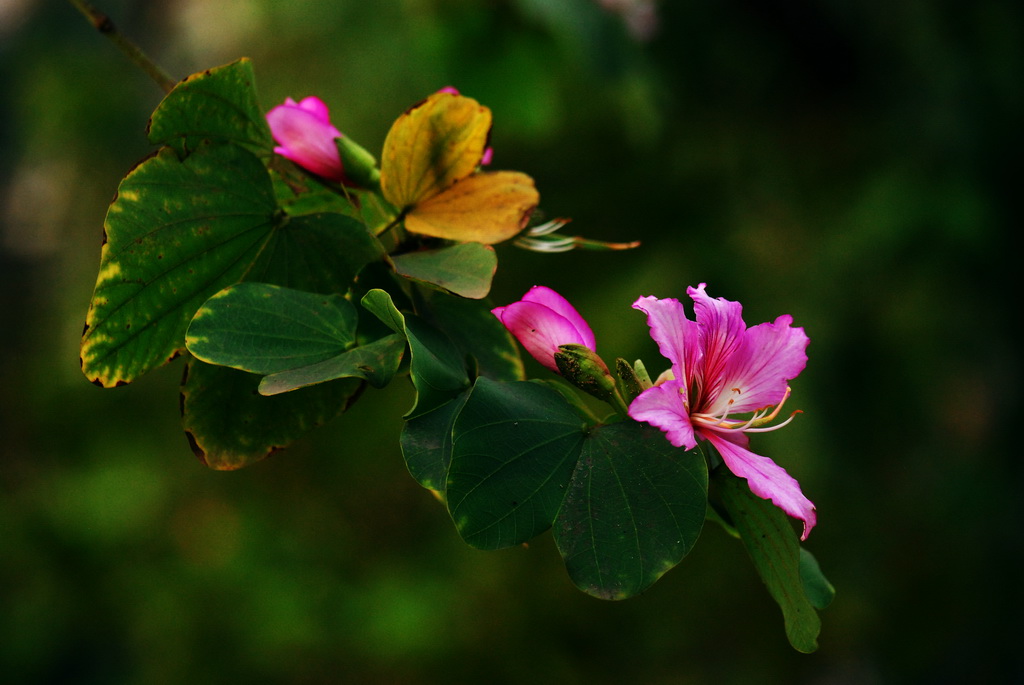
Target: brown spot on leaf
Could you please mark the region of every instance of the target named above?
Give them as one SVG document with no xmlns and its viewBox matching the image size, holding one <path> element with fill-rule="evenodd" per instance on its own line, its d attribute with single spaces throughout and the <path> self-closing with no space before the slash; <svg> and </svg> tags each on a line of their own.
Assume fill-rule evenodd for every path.
<svg viewBox="0 0 1024 685">
<path fill-rule="evenodd" d="M 207 460 L 205 451 L 200 447 L 193 434 L 189 431 L 185 431 L 185 435 L 191 449 L 200 462 L 209 467 L 210 465 Z"/>
</svg>

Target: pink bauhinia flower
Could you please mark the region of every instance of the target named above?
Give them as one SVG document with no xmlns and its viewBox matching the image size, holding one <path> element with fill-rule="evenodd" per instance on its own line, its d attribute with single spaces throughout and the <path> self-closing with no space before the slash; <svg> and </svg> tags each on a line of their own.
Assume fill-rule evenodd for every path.
<svg viewBox="0 0 1024 685">
<path fill-rule="evenodd" d="M 629 406 L 629 416 L 662 429 L 673 446 L 693 449 L 699 437 L 713 444 L 732 473 L 746 480 L 753 494 L 770 501 L 804 524 L 801 539 L 805 539 L 816 523 L 815 507 L 802 493 L 798 482 L 772 460 L 748 450 L 748 434 L 781 428 L 793 417 L 770 427 L 790 393 L 788 382 L 804 369 L 807 359 L 805 349 L 809 341 L 802 328 L 793 328 L 790 315 L 779 316 L 775 321 L 746 328 L 740 303 L 707 296 L 703 282 L 698 288 L 688 288 L 687 293 L 694 300 L 695 321 L 688 319 L 681 303 L 677 299 L 639 298 L 632 306 L 647 314 L 651 335 L 672 366 L 654 385 L 637 396 Z"/>
<path fill-rule="evenodd" d="M 534 286 L 517 302 L 491 310 L 500 321 L 537 361 L 555 372 L 559 371 L 554 355 L 559 352 L 559 345 L 576 344 L 594 350 L 596 346 L 594 335 L 585 320 L 566 299 L 551 289 L 544 286 Z"/>
<path fill-rule="evenodd" d="M 327 105 L 317 97 L 310 96 L 297 103 L 289 97 L 284 103 L 270 110 L 266 116 L 273 136 L 278 145 L 273 151 L 305 169 L 326 179 L 340 183 L 346 180 L 342 163 L 335 140 L 342 137 L 341 132 L 331 124 Z"/>
</svg>

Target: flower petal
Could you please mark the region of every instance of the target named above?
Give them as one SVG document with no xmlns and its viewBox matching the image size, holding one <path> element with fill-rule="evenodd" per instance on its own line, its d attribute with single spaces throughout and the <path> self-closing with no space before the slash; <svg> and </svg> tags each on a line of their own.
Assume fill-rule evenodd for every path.
<svg viewBox="0 0 1024 685">
<path fill-rule="evenodd" d="M 523 296 L 522 301 L 540 304 L 550 309 L 568 320 L 576 330 L 582 340 L 581 344 L 592 350 L 596 350 L 596 343 L 594 334 L 585 320 L 565 298 L 555 291 L 545 286 L 534 286 Z"/>
<path fill-rule="evenodd" d="M 308 96 L 299 102 L 297 106 L 302 109 L 311 113 L 324 124 L 330 126 L 329 111 L 328 106 L 320 99 L 314 96 Z M 340 133 L 335 137 L 340 137 Z"/>
<path fill-rule="evenodd" d="M 706 284 L 701 283 L 698 288 L 688 287 L 687 292 L 693 300 L 700 341 L 699 346 L 703 354 L 700 371 L 702 406 L 694 409 L 716 415 L 720 399 L 726 402 L 730 399 L 735 399 L 735 386 L 727 385 L 727 371 L 736 352 L 743 348 L 746 326 L 742 318 L 742 307 L 739 303 L 720 298 L 712 298 L 705 293 Z"/>
<path fill-rule="evenodd" d="M 691 449 L 696 446 L 696 440 L 686 405 L 685 386 L 681 381 L 669 380 L 657 386 L 652 387 L 644 391 L 633 400 L 628 409 L 629 416 L 635 420 L 645 422 L 660 429 L 666 433 L 666 438 L 676 447 Z"/>
<path fill-rule="evenodd" d="M 502 323 L 535 359 L 546 367 L 557 373 L 558 369 L 554 357 L 560 345 L 567 344 L 587 345 L 572 322 L 548 307 L 535 302 L 520 301 L 492 310 Z"/>
<path fill-rule="evenodd" d="M 683 306 L 678 300 L 670 298 L 661 299 L 651 296 L 639 298 L 632 306 L 646 314 L 652 337 L 656 342 L 662 355 L 671 361 L 675 378 L 688 384 L 691 374 L 701 353 L 698 343 L 698 329 L 696 323 L 687 319 Z"/>
<path fill-rule="evenodd" d="M 804 496 L 797 481 L 784 470 L 769 458 L 755 454 L 745 447 L 748 441 L 745 435 L 725 434 L 716 431 L 702 430 L 700 434 L 715 446 L 729 470 L 736 475 L 747 480 L 750 490 L 759 497 L 770 500 L 790 516 L 803 521 L 803 531 L 800 540 L 805 540 L 816 523 L 816 512 L 813 503 Z"/>
<path fill-rule="evenodd" d="M 725 388 L 739 387 L 742 391 L 734 396 L 733 412 L 741 413 L 776 405 L 784 399 L 788 381 L 796 377 L 805 368 L 807 360 L 806 350 L 809 340 L 802 328 L 791 328 L 792 318 L 788 315 L 782 315 L 773 322 L 760 324 L 747 330 L 742 351 L 738 351 L 731 360 L 725 373 Z"/>
<path fill-rule="evenodd" d="M 343 135 L 316 111 L 319 106 L 309 102 L 311 98 L 306 98 L 298 105 L 287 103 L 274 108 L 267 113 L 266 117 L 275 141 L 279 144 L 275 151 L 311 172 L 328 179 L 339 182 L 344 179 L 343 169 L 335 139 Z M 322 105 L 318 99 L 312 98 Z"/>
</svg>

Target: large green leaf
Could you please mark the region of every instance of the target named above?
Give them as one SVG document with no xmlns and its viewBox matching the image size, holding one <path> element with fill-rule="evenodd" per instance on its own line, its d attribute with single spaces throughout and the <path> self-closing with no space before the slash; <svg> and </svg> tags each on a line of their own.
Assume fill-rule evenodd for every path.
<svg viewBox="0 0 1024 685">
<path fill-rule="evenodd" d="M 448 337 L 415 315 L 402 313 L 395 306 L 389 294 L 382 289 L 372 289 L 362 299 L 360 304 L 392 330 L 407 337 L 410 349 L 410 376 L 417 393 L 416 402 L 407 414 L 407 418 L 427 412 L 447 402 L 470 385 L 463 357 Z"/>
<path fill-rule="evenodd" d="M 107 387 L 126 383 L 184 351 L 184 332 L 195 312 L 212 294 L 242 279 L 274 231 L 277 211 L 270 180 L 263 164 L 249 152 L 235 145 L 202 145 L 182 162 L 169 147 L 138 165 L 120 184 L 117 195 L 107 213 L 99 273 L 83 332 L 81 353 L 83 373 L 93 382 Z"/>
<path fill-rule="evenodd" d="M 702 528 L 707 504 L 707 470 L 705 460 L 698 450 L 684 451 L 671 445 L 661 432 L 633 421 L 626 421 L 596 428 L 586 439 L 553 528 L 554 537 L 573 582 L 584 592 L 603 599 L 624 599 L 644 590 L 681 561 L 693 546 Z"/>
<path fill-rule="evenodd" d="M 492 280 L 497 267 L 497 257 L 493 247 L 473 242 L 467 242 L 432 250 L 426 250 L 397 255 L 391 258 L 397 273 L 403 276 L 439 286 L 448 291 L 467 298 L 478 299 L 486 297 L 490 289 Z"/>
<path fill-rule="evenodd" d="M 343 295 L 323 295 L 262 283 L 247 282 L 228 287 L 212 297 L 198 310 L 186 333 L 186 343 L 190 352 L 201 361 L 264 375 L 308 366 L 340 355 L 354 343 L 358 315 L 354 306 Z"/>
<path fill-rule="evenodd" d="M 800 575 L 805 592 L 812 605 L 819 610 L 827 608 L 833 600 L 835 595 L 835 588 L 822 572 L 816 558 L 806 548 L 800 547 Z"/>
<path fill-rule="evenodd" d="M 588 425 L 558 393 L 542 385 L 526 381 L 499 383 L 480 376 L 454 425 L 452 454 L 447 483 L 447 496 L 450 513 L 462 537 L 468 544 L 481 549 L 496 549 L 522 543 L 550 527 L 558 511 L 581 450 Z"/>
<path fill-rule="evenodd" d="M 406 337 L 396 333 L 354 348 L 334 357 L 311 365 L 279 372 L 265 377 L 260 383 L 259 392 L 264 395 L 273 395 L 311 385 L 341 378 L 351 377 L 364 379 L 377 388 L 382 388 L 388 384 L 397 372 L 406 347 Z"/>
<path fill-rule="evenodd" d="M 181 391 L 183 427 L 195 453 L 207 466 L 220 470 L 233 470 L 249 465 L 288 445 L 299 437 L 343 411 L 358 395 L 364 384 L 359 379 L 345 379 L 323 384 L 274 397 L 265 397 L 256 393 L 259 376 L 220 366 L 214 366 L 192 359 L 188 365 Z"/>
<path fill-rule="evenodd" d="M 817 649 L 817 639 L 821 626 L 820 619 L 806 592 L 801 573 L 801 552 L 798 538 L 789 519 L 784 512 L 769 501 L 762 499 L 751 493 L 746 481 L 733 475 L 721 467 L 715 471 L 714 482 L 720 489 L 722 502 L 740 535 L 742 541 L 759 575 L 782 610 L 787 637 L 794 648 L 809 654 Z"/>
<path fill-rule="evenodd" d="M 246 280 L 266 282 L 297 289 L 321 293 L 346 293 L 352 286 L 353 281 L 365 265 L 383 258 L 385 251 L 381 244 L 360 221 L 342 215 L 327 213 L 288 218 L 279 224 L 257 261 L 247 274 Z"/>
<path fill-rule="evenodd" d="M 452 434 L 455 421 L 469 396 L 469 392 L 464 392 L 451 401 L 407 421 L 403 428 L 400 440 L 404 458 L 408 469 L 413 478 L 423 487 L 441 493 L 445 491 L 452 450 Z"/>
<path fill-rule="evenodd" d="M 163 100 L 152 115 L 149 126 L 149 140 L 155 144 L 167 144 L 183 155 L 197 148 L 201 140 L 217 140 L 245 146 L 258 153 L 269 153 L 274 145 L 269 127 L 259 105 L 252 64 L 249 59 L 243 58 L 233 63 L 194 74 L 181 81 Z"/>
<path fill-rule="evenodd" d="M 451 338 L 458 349 L 475 360 L 477 373 L 494 380 L 511 381 L 525 379 L 525 372 L 518 344 L 492 312 L 493 305 L 488 300 L 477 300 L 458 297 L 436 292 L 428 292 L 424 302 L 425 310 L 422 315 L 441 331 L 454 331 L 459 333 Z"/>
</svg>

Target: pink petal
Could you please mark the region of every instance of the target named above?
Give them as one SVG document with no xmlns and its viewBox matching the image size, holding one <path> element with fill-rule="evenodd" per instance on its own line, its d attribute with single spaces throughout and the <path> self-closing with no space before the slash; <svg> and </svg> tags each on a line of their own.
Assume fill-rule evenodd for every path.
<svg viewBox="0 0 1024 685">
<path fill-rule="evenodd" d="M 747 330 L 743 347 L 730 361 L 725 374 L 725 388 L 741 387 L 741 392 L 734 395 L 733 412 L 741 413 L 776 405 L 783 400 L 789 380 L 795 378 L 806 366 L 807 356 L 805 351 L 809 341 L 803 329 L 791 327 L 792 317 L 783 314 L 773 322 L 760 324 Z"/>
<path fill-rule="evenodd" d="M 688 287 L 687 292 L 694 301 L 695 318 L 699 329 L 700 347 L 703 353 L 700 370 L 703 386 L 702 395 L 704 399 L 700 411 L 707 411 L 716 404 L 715 400 L 726 395 L 726 400 L 733 397 L 732 386 L 726 385 L 726 374 L 734 354 L 743 347 L 747 327 L 742 318 L 742 306 L 738 303 L 719 298 L 710 298 L 705 291 L 706 284 L 701 283 L 698 288 Z"/>
<path fill-rule="evenodd" d="M 645 422 L 660 429 L 666 433 L 666 438 L 676 447 L 691 449 L 697 445 L 685 402 L 685 384 L 677 380 L 670 380 L 646 390 L 636 397 L 630 405 L 628 411 L 629 416 L 635 420 Z"/>
<path fill-rule="evenodd" d="M 555 291 L 545 286 L 535 286 L 522 297 L 522 302 L 533 302 L 544 306 L 563 317 L 571 324 L 578 334 L 580 341 L 576 344 L 581 344 L 592 350 L 596 350 L 596 342 L 594 334 L 585 320 L 567 300 Z"/>
<path fill-rule="evenodd" d="M 334 140 L 342 135 L 334 126 L 320 118 L 319 114 L 301 106 L 296 106 L 287 103 L 274 108 L 267 113 L 267 120 L 275 141 L 279 144 L 275 151 L 311 172 L 332 180 L 340 182 L 344 179 L 343 166 Z M 310 97 L 302 102 L 308 102 Z M 316 110 L 315 103 L 311 105 Z"/>
<path fill-rule="evenodd" d="M 746 448 L 747 440 L 745 435 L 725 434 L 716 431 L 702 430 L 700 435 L 708 440 L 715 446 L 729 470 L 736 475 L 747 480 L 750 490 L 757 496 L 771 501 L 788 515 L 803 522 L 803 531 L 800 540 L 805 540 L 816 523 L 816 512 L 813 503 L 804 496 L 797 481 L 784 470 L 770 459 L 753 453 Z"/>
<path fill-rule="evenodd" d="M 302 109 L 311 113 L 324 124 L 330 125 L 329 110 L 327 105 L 321 100 L 314 96 L 309 96 L 300 101 L 297 106 Z"/>
<path fill-rule="evenodd" d="M 455 87 L 451 86 L 445 86 L 438 90 L 437 93 L 446 93 L 458 96 L 461 93 Z"/>
<path fill-rule="evenodd" d="M 698 344 L 698 331 L 696 323 L 687 319 L 683 306 L 678 300 L 670 298 L 662 299 L 648 296 L 639 298 L 632 306 L 646 314 L 652 337 L 658 345 L 662 355 L 671 361 L 674 374 L 677 379 L 684 382 L 688 381 L 700 355 L 700 348 Z"/>
<path fill-rule="evenodd" d="M 809 341 L 802 328 L 791 328 L 792 319 L 787 315 L 781 316 L 773 323 L 764 323 L 747 329 L 742 317 L 741 303 L 707 296 L 703 282 L 698 288 L 688 288 L 688 294 L 693 298 L 704 356 L 701 371 L 705 396 L 699 411 L 715 415 L 744 413 L 776 405 L 785 397 L 787 381 L 797 376 L 807 363 L 805 349 Z"/>
<path fill-rule="evenodd" d="M 537 361 L 553 371 L 558 372 L 554 356 L 561 344 L 578 344 L 590 347 L 580 334 L 577 328 L 567 319 L 547 306 L 535 302 L 521 301 L 493 310 L 505 326 Z"/>
</svg>

